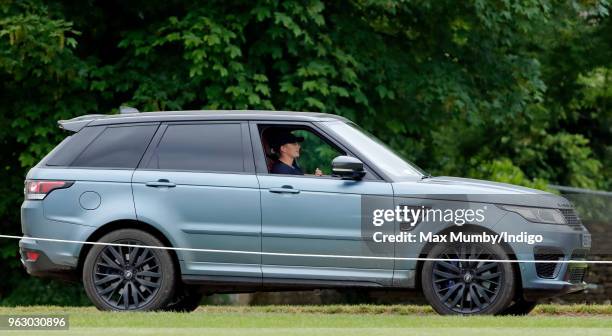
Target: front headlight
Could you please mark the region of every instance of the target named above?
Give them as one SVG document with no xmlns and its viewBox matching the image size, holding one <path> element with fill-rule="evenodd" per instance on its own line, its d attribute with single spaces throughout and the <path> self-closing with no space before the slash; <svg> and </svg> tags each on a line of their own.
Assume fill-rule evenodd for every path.
<svg viewBox="0 0 612 336">
<path fill-rule="evenodd" d="M 558 209 L 542 208 L 529 207 L 515 206 L 505 205 L 501 207 L 504 208 L 503 209 L 517 213 L 526 219 L 532 222 L 546 223 L 553 224 L 567 224 L 566 220 L 562 213 Z"/>
</svg>

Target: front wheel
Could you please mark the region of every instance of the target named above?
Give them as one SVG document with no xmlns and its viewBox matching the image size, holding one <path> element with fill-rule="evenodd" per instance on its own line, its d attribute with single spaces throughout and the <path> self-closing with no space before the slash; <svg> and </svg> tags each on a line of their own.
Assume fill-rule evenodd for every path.
<svg viewBox="0 0 612 336">
<path fill-rule="evenodd" d="M 453 314 L 471 315 L 480 314 L 498 314 L 508 307 L 514 296 L 516 282 L 510 262 L 502 262 L 498 260 L 509 260 L 504 250 L 498 245 L 470 243 L 436 245 L 432 248 L 427 257 L 434 260 L 426 260 L 422 269 L 421 278 L 424 295 L 433 308 L 439 313 L 444 315 Z M 465 259 L 482 260 L 480 261 L 470 261 Z M 455 259 L 461 259 L 466 261 L 459 261 Z"/>
<path fill-rule="evenodd" d="M 94 245 L 87 255 L 83 268 L 83 281 L 85 290 L 88 296 L 98 309 L 103 310 L 137 311 L 144 310 L 156 310 L 164 308 L 174 295 L 176 280 L 175 268 L 171 256 L 167 250 L 135 246 Z M 121 229 L 110 233 L 101 238 L 98 242 L 132 245 L 140 245 L 158 247 L 164 246 L 158 239 L 146 232 L 134 229 Z"/>
</svg>

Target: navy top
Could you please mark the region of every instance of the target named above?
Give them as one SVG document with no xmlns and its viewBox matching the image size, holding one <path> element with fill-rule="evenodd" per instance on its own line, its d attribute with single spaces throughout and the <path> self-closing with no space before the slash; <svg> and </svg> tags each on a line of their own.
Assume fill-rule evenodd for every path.
<svg viewBox="0 0 612 336">
<path fill-rule="evenodd" d="M 274 163 L 272 167 L 271 172 L 273 174 L 281 174 L 300 175 L 304 175 L 304 174 L 299 166 L 294 162 L 293 166 L 290 166 L 286 164 L 279 160 Z"/>
</svg>

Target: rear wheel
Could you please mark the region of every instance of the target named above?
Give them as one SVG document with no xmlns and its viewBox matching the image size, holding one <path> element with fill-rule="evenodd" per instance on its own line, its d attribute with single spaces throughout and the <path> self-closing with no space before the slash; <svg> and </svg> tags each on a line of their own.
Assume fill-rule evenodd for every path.
<svg viewBox="0 0 612 336">
<path fill-rule="evenodd" d="M 174 265 L 171 256 L 167 250 L 134 246 L 94 245 L 87 255 L 83 269 L 83 281 L 85 290 L 88 296 L 97 308 L 103 310 L 131 310 L 155 310 L 163 308 L 174 295 L 176 281 Z M 110 233 L 101 238 L 99 242 L 108 243 L 162 247 L 164 246 L 158 239 L 146 232 L 134 229 L 121 229 Z"/>
<path fill-rule="evenodd" d="M 498 245 L 471 243 L 436 245 L 428 254 L 428 258 L 437 260 L 428 260 L 424 263 L 421 275 L 422 286 L 425 297 L 435 310 L 441 314 L 461 314 L 465 315 L 480 314 L 498 314 L 508 307 L 514 297 L 515 287 L 515 281 L 511 264 L 507 262 L 500 262 L 494 260 L 507 260 L 508 258 L 504 250 Z M 484 261 L 457 261 L 453 259 L 475 259 Z"/>
</svg>

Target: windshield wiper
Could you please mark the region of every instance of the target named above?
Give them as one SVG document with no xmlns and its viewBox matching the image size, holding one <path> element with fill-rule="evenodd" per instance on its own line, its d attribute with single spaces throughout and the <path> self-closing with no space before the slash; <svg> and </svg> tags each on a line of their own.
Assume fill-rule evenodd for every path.
<svg viewBox="0 0 612 336">
<path fill-rule="evenodd" d="M 423 175 L 421 179 L 422 180 L 434 177 L 430 174 L 428 173 L 427 173 Z"/>
</svg>

